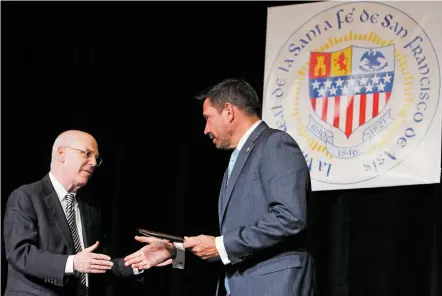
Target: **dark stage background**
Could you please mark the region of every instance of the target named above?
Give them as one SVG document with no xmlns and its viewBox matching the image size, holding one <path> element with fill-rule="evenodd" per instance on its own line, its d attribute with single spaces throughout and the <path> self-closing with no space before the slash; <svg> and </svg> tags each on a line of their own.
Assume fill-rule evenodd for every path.
<svg viewBox="0 0 442 296">
<path fill-rule="evenodd" d="M 2 109 L 1 182 L 2 219 L 8 195 L 15 187 L 42 178 L 49 170 L 51 147 L 56 136 L 65 129 L 80 129 L 92 133 L 97 139 L 104 162 L 87 186 L 113 214 L 108 222 L 115 227 L 115 246 L 121 257 L 141 247 L 133 238 L 136 228 L 143 227 L 179 235 L 217 234 L 217 200 L 219 187 L 229 154 L 215 149 L 209 139 L 203 135 L 204 123 L 200 106 L 192 97 L 209 86 L 227 77 L 244 77 L 262 94 L 264 65 L 267 7 L 294 2 L 218 2 L 212 3 L 182 2 L 1 2 Z M 343 296 L 366 295 L 378 296 L 389 295 L 441 296 L 441 185 L 428 185 L 326 192 L 315 192 L 310 202 L 311 236 L 317 265 L 318 295 Z M 119 295 L 213 295 L 220 266 L 202 261 L 188 253 L 186 270 L 182 271 L 166 267 L 145 272 L 144 281 L 118 281 Z M 2 240 L 2 293 L 4 289 L 7 271 Z"/>
</svg>

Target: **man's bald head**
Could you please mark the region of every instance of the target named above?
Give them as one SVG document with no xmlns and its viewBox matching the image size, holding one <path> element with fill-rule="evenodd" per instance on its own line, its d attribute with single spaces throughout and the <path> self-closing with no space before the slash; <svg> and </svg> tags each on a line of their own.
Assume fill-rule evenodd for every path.
<svg viewBox="0 0 442 296">
<path fill-rule="evenodd" d="M 89 139 L 93 139 L 93 141 L 95 141 L 94 137 L 88 133 L 78 130 L 69 130 L 62 133 L 58 136 L 54 142 L 52 149 L 52 162 L 56 159 L 57 155 L 57 150 L 59 147 L 68 146 L 74 146 L 81 140 Z"/>
<path fill-rule="evenodd" d="M 52 148 L 51 171 L 68 191 L 75 191 L 84 186 L 92 175 L 97 165 L 96 157 L 99 155 L 98 149 L 98 145 L 94 137 L 88 133 L 77 130 L 69 130 L 60 134 L 56 139 Z"/>
</svg>

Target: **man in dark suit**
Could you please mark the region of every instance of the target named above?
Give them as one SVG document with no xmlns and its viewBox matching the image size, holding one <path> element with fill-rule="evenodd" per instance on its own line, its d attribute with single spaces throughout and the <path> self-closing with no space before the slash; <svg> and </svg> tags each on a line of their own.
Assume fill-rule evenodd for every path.
<svg viewBox="0 0 442 296">
<path fill-rule="evenodd" d="M 85 198 L 79 190 L 86 184 L 102 161 L 99 155 L 97 141 L 89 134 L 81 131 L 71 130 L 58 135 L 53 146 L 50 172 L 41 180 L 31 184 L 24 185 L 14 190 L 8 198 L 4 219 L 4 237 L 6 258 L 8 262 L 8 277 L 5 295 L 43 295 L 54 296 L 63 295 L 88 296 L 109 295 L 112 291 L 110 283 L 113 276 L 126 277 L 132 276 L 139 271 L 123 264 L 123 258 L 113 259 L 104 253 L 103 242 L 106 238 L 106 228 L 102 220 L 103 216 L 101 208 Z"/>
<path fill-rule="evenodd" d="M 225 172 L 220 192 L 218 212 L 219 216 L 220 237 L 202 235 L 185 238 L 184 247 L 189 249 L 196 255 L 206 260 L 221 260 L 225 266 L 225 276 L 222 283 L 218 283 L 217 295 L 226 293 L 221 289 L 224 285 L 228 295 L 237 296 L 290 296 L 313 296 L 313 259 L 307 248 L 306 236 L 307 222 L 307 212 L 306 201 L 311 191 L 309 171 L 300 148 L 291 136 L 282 131 L 269 128 L 260 118 L 260 102 L 255 90 L 246 82 L 242 80 L 228 79 L 216 85 L 200 97 L 203 104 L 203 115 L 206 121 L 204 133 L 210 137 L 218 149 L 233 150 L 229 164 Z"/>
</svg>

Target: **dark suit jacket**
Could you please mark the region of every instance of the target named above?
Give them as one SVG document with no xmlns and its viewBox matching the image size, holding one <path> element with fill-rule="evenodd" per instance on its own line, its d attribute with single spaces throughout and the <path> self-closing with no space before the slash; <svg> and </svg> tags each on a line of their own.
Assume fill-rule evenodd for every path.
<svg viewBox="0 0 442 296">
<path fill-rule="evenodd" d="M 34 183 L 21 186 L 12 192 L 8 199 L 4 219 L 4 237 L 6 258 L 8 262 L 8 277 L 5 295 L 46 295 L 50 296 L 63 295 L 71 295 L 75 290 L 74 286 L 79 278 L 73 275 L 65 275 L 65 267 L 68 256 L 76 253 L 67 221 L 60 202 L 47 174 L 43 179 Z M 78 192 L 78 200 L 82 218 L 83 236 L 86 248 L 99 240 L 100 246 L 95 252 L 105 254 L 106 231 L 102 219 L 102 212 L 100 208 L 84 200 Z M 127 277 L 133 275 L 132 268 L 124 266 L 123 259 L 113 259 L 113 271 L 98 275 L 89 274 L 89 296 L 110 295 L 112 290 L 109 284 L 113 275 Z"/>
<path fill-rule="evenodd" d="M 306 247 L 307 207 L 306 202 L 311 190 L 309 171 L 300 148 L 291 136 L 281 131 L 270 128 L 262 121 L 249 137 L 241 149 L 228 182 L 226 170 L 219 198 L 219 218 L 220 232 L 223 237 L 225 248 L 231 263 L 225 267 L 232 296 L 291 296 L 310 296 L 312 292 L 313 260 Z"/>
</svg>

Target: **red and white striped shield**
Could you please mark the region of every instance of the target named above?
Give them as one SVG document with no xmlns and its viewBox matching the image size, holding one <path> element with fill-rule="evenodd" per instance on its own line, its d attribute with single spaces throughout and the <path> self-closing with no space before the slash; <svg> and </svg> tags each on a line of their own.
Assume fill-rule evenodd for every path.
<svg viewBox="0 0 442 296">
<path fill-rule="evenodd" d="M 378 116 L 389 102 L 394 80 L 394 48 L 392 44 L 384 47 L 372 48 L 351 47 L 335 52 L 311 52 L 310 59 L 309 84 L 310 99 L 313 110 L 322 121 L 344 132 L 347 138 L 358 128 Z"/>
</svg>

